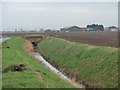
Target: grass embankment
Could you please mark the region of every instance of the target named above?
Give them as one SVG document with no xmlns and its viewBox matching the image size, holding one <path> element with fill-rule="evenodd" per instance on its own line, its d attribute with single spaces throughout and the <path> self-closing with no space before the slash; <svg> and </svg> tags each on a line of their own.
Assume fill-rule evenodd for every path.
<svg viewBox="0 0 120 90">
<path fill-rule="evenodd" d="M 0 42 L 0 82 L 1 80 L 0 85 L 0 89 L 2 89 L 2 72 L 1 74 L 2 70 L 2 44 Z"/>
<path fill-rule="evenodd" d="M 68 76 L 73 78 L 74 79 L 78 82 L 84 81 L 84 83 L 90 86 L 101 87 L 108 88 L 113 87 L 117 87 L 118 83 L 118 64 L 117 66 L 118 60 L 118 49 L 116 48 L 105 47 L 93 46 L 85 44 L 77 43 L 68 41 L 63 39 L 52 37 L 47 37 L 39 43 L 39 47 L 40 51 L 48 60 L 51 63 L 58 68 Z"/>
<path fill-rule="evenodd" d="M 72 88 L 73 86 L 67 83 L 68 82 L 61 79 L 56 75 L 54 74 L 36 60 L 31 56 L 28 53 L 23 47 L 24 47 L 25 40 L 23 38 L 17 37 L 18 38 L 14 38 L 3 43 L 2 47 L 3 51 L 2 50 L 3 57 L 3 61 L 2 65 L 3 67 L 3 71 L 7 69 L 12 66 L 16 65 L 23 64 L 25 65 L 27 69 L 24 71 L 23 72 L 19 71 L 10 71 L 10 70 L 4 73 L 3 74 L 3 83 L 2 81 L 3 86 L 1 87 L 6 88 L 62 88 L 60 87 L 67 88 Z"/>
</svg>

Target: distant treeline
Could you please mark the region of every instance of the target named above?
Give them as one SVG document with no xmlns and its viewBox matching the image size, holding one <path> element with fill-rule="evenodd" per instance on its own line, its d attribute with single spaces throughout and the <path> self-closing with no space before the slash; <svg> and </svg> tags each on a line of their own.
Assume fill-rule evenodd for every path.
<svg viewBox="0 0 120 90">
<path fill-rule="evenodd" d="M 91 25 L 87 25 L 87 28 L 91 29 L 93 31 L 104 31 L 104 26 L 103 25 L 93 24 Z"/>
<path fill-rule="evenodd" d="M 104 31 L 104 26 L 103 25 L 95 24 L 91 24 L 93 25 L 88 25 L 85 27 L 73 26 L 65 28 L 67 27 L 63 28 L 61 28 L 60 31 L 63 32 L 73 32 L 86 31 Z"/>
</svg>

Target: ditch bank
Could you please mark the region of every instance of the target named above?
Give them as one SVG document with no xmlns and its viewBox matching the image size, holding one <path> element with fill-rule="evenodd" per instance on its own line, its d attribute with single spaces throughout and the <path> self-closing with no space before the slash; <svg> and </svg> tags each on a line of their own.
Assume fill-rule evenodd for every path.
<svg viewBox="0 0 120 90">
<path fill-rule="evenodd" d="M 117 88 L 118 86 L 118 64 L 118 48 L 104 47 L 100 46 L 96 46 L 85 44 L 78 43 L 72 42 L 62 39 L 48 36 L 38 43 L 37 48 L 37 49 L 45 59 L 46 60 L 61 72 L 71 79 L 72 80 L 80 84 L 86 85 L 85 86 L 85 87 L 90 88 Z"/>
<path fill-rule="evenodd" d="M 41 53 L 35 52 L 34 53 L 34 57 L 38 60 L 44 65 L 48 68 L 53 72 L 63 79 L 63 80 L 67 81 L 72 84 L 77 88 L 84 88 L 84 85 L 78 83 L 73 81 L 73 80 L 70 79 L 57 69 L 44 59 L 40 54 Z"/>
<path fill-rule="evenodd" d="M 3 43 L 2 44 L 2 63 L 2 71 L 3 73 L 2 78 L 2 88 L 35 88 L 68 88 L 75 88 L 74 86 L 66 81 L 61 79 L 47 68 L 43 65 L 37 60 L 28 53 L 27 50 L 31 47 L 26 47 L 26 42 L 24 38 L 20 37 L 13 37 L 12 39 L 7 41 Z M 28 42 L 27 45 L 29 46 Z M 3 72 L 4 71 L 5 69 L 5 72 Z M 10 48 L 7 48 L 8 47 Z"/>
<path fill-rule="evenodd" d="M 46 61 L 42 55 L 38 52 L 38 42 L 42 40 L 42 38 L 38 38 L 35 35 L 34 38 L 30 36 L 30 37 L 29 36 L 27 37 L 28 42 L 31 42 L 31 45 L 30 46 L 32 45 L 32 49 L 28 50 L 29 54 L 30 54 L 36 58 L 38 60 L 45 66 L 50 70 L 56 74 L 57 75 L 62 79 L 72 84 L 72 85 L 74 85 L 76 88 L 85 88 L 83 84 L 80 84 L 70 79 L 66 76 L 56 68 L 50 64 L 49 62 Z M 30 43 L 29 43 L 30 44 Z M 33 50 L 32 50 L 33 49 Z M 31 52 L 32 51 L 32 52 Z"/>
</svg>

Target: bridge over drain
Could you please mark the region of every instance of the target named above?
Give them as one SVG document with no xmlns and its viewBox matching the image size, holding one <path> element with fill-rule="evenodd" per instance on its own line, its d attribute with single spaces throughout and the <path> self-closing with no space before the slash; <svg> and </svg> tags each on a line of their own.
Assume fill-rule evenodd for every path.
<svg viewBox="0 0 120 90">
<path fill-rule="evenodd" d="M 26 35 L 25 38 L 31 42 L 35 50 L 36 50 L 37 45 L 39 41 L 41 41 L 44 37 L 45 36 L 41 34 L 37 35 L 36 34 L 34 35 Z"/>
</svg>

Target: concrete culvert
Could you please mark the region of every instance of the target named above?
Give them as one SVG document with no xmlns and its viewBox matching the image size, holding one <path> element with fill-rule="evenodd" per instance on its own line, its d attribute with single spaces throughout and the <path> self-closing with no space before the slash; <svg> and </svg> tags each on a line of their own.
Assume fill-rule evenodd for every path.
<svg viewBox="0 0 120 90">
<path fill-rule="evenodd" d="M 37 42 L 32 42 L 32 45 L 35 47 L 37 47 Z"/>
</svg>

